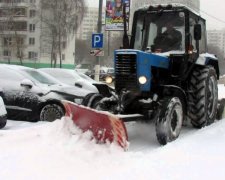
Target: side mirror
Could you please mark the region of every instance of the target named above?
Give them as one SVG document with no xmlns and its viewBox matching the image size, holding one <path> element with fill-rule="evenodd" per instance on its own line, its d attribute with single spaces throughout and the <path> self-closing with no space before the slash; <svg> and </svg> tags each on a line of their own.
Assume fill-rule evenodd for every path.
<svg viewBox="0 0 225 180">
<path fill-rule="evenodd" d="M 194 39 L 197 41 L 201 40 L 201 25 L 199 24 L 195 24 L 194 27 Z"/>
<path fill-rule="evenodd" d="M 20 84 L 22 88 L 23 87 L 26 87 L 30 89 L 34 86 L 34 84 L 31 80 L 27 79 L 23 79 L 25 80 L 22 80 Z"/>
</svg>

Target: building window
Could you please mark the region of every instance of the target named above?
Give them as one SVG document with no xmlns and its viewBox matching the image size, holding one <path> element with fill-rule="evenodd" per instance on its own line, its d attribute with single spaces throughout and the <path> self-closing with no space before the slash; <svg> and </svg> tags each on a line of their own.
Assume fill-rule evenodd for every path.
<svg viewBox="0 0 225 180">
<path fill-rule="evenodd" d="M 11 51 L 7 50 L 4 50 L 3 52 L 3 56 L 7 57 L 6 56 L 8 57 L 11 56 Z"/>
<path fill-rule="evenodd" d="M 35 30 L 35 24 L 30 24 L 29 27 L 30 32 L 34 32 Z"/>
<path fill-rule="evenodd" d="M 28 54 L 28 58 L 32 60 L 33 60 L 37 59 L 38 53 L 37 52 L 29 51 Z"/>
<path fill-rule="evenodd" d="M 31 18 L 36 16 L 36 11 L 34 10 L 30 10 L 30 16 Z"/>
<path fill-rule="evenodd" d="M 62 44 L 62 48 L 65 49 L 66 47 L 66 41 L 63 41 Z"/>
<path fill-rule="evenodd" d="M 29 38 L 29 45 L 35 45 L 35 38 Z"/>
<path fill-rule="evenodd" d="M 27 22 L 15 22 L 15 30 L 22 31 L 26 31 L 27 29 Z"/>
<path fill-rule="evenodd" d="M 25 44 L 24 43 L 24 38 L 22 37 L 16 37 L 16 44 L 21 45 Z"/>
<path fill-rule="evenodd" d="M 4 39 L 4 43 L 3 43 L 5 46 L 12 45 L 12 37 L 5 37 Z"/>
<path fill-rule="evenodd" d="M 23 52 L 21 50 L 17 52 L 17 57 L 23 57 Z"/>
<path fill-rule="evenodd" d="M 24 8 L 15 8 L 13 11 L 14 16 L 26 16 L 26 9 Z"/>
<path fill-rule="evenodd" d="M 66 61 L 65 60 L 65 54 L 62 54 L 62 60 Z"/>
</svg>

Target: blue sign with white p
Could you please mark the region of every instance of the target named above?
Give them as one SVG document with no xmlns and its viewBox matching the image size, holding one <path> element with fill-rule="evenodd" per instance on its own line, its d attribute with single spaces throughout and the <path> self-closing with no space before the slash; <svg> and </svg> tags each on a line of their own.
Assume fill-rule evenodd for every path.
<svg viewBox="0 0 225 180">
<path fill-rule="evenodd" d="M 92 48 L 103 48 L 103 33 L 98 33 L 96 34 L 92 34 Z"/>
</svg>

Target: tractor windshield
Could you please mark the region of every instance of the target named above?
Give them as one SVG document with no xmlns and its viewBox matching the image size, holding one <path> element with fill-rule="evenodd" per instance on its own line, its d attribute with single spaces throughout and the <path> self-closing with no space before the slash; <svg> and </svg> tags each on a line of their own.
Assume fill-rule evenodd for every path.
<svg viewBox="0 0 225 180">
<path fill-rule="evenodd" d="M 185 33 L 184 12 L 164 12 L 160 13 L 139 14 L 136 25 L 134 45 L 134 49 L 145 50 L 150 50 L 153 52 L 166 52 L 175 50 L 184 51 L 185 49 L 185 40 L 184 35 Z"/>
</svg>

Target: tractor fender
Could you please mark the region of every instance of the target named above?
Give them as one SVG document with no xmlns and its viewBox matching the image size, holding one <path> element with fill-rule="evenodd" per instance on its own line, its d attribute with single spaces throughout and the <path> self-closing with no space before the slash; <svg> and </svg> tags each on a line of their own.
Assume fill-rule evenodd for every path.
<svg viewBox="0 0 225 180">
<path fill-rule="evenodd" d="M 207 53 L 203 54 L 200 54 L 196 62 L 196 65 L 204 66 L 209 65 L 213 66 L 216 71 L 217 75 L 217 79 L 219 79 L 220 72 L 219 70 L 218 57 L 217 59 L 216 55 L 211 54 Z"/>
<path fill-rule="evenodd" d="M 163 96 L 169 96 L 178 97 L 182 103 L 184 112 L 184 114 L 186 114 L 187 106 L 187 97 L 186 93 L 183 89 L 178 86 L 172 85 L 164 85 L 162 86 L 163 88 Z"/>
</svg>

